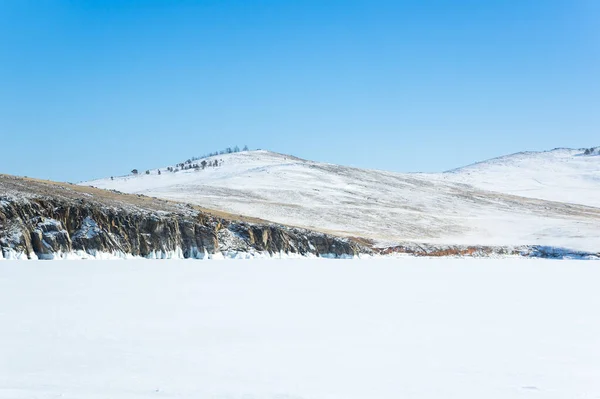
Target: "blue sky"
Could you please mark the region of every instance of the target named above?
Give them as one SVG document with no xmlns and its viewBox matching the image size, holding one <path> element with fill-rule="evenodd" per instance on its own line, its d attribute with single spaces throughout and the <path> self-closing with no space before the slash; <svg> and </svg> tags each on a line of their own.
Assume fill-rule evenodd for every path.
<svg viewBox="0 0 600 399">
<path fill-rule="evenodd" d="M 594 0 L 414 1 L 246 1 L 62 1 L 4 0 L 0 4 L 0 172 L 69 181 L 124 174 L 131 170 L 158 167 L 235 144 L 283 152 L 314 160 L 397 171 L 440 171 L 516 151 L 600 145 L 600 3 Z"/>
</svg>

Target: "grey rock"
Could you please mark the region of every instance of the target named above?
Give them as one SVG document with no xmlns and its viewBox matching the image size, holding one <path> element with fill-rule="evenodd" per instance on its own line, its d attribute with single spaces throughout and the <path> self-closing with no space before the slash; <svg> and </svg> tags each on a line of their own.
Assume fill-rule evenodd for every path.
<svg viewBox="0 0 600 399">
<path fill-rule="evenodd" d="M 184 258 L 194 258 L 221 252 L 226 254 L 267 252 L 273 254 L 353 256 L 362 253 L 371 253 L 370 249 L 351 240 L 312 231 L 267 223 L 251 223 L 218 217 L 186 205 L 94 189 L 92 194 L 82 191 L 90 188 L 66 187 L 57 183 L 43 182 L 0 175 L 0 247 L 4 257 L 10 251 L 44 259 L 52 259 L 58 255 L 80 251 L 93 255 L 99 252 L 120 253 L 144 257 L 163 257 L 179 250 Z"/>
</svg>

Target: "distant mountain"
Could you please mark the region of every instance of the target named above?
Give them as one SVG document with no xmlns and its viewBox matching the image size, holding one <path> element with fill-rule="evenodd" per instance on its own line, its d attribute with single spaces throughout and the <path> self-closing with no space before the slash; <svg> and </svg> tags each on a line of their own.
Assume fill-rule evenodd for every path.
<svg viewBox="0 0 600 399">
<path fill-rule="evenodd" d="M 410 174 L 361 169 L 310 161 L 268 151 L 253 151 L 219 155 L 205 159 L 207 165 L 198 164 L 201 160 L 175 165 L 127 176 L 101 179 L 81 184 L 191 203 L 207 208 L 340 235 L 361 237 L 372 240 L 381 247 L 408 241 L 436 244 L 495 245 L 544 245 L 596 251 L 600 248 L 600 208 L 585 205 L 599 205 L 600 185 L 597 176 L 600 169 L 600 157 L 584 156 L 582 150 L 556 150 L 545 153 L 522 153 L 439 174 Z M 545 199 L 527 198 L 536 188 Z"/>
<path fill-rule="evenodd" d="M 524 152 L 492 159 L 447 172 L 441 175 L 445 180 L 469 184 L 482 189 L 496 191 L 520 196 L 600 207 L 600 147 L 584 149 L 569 149 L 561 148 L 543 152 Z"/>
</svg>

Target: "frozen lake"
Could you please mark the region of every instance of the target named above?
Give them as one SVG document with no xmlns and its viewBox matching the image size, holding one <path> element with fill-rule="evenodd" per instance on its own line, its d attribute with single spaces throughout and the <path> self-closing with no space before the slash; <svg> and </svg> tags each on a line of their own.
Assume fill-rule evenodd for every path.
<svg viewBox="0 0 600 399">
<path fill-rule="evenodd" d="M 511 259 L 444 259 L 405 258 L 368 260 L 112 261 L 0 262 L 0 398 L 124 399 L 145 398 L 294 399 L 469 398 L 600 398 L 600 262 Z"/>
</svg>

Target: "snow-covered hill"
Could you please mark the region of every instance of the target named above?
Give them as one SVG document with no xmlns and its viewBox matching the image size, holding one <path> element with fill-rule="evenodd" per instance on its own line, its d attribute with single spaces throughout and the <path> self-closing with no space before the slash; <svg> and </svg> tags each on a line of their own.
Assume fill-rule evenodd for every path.
<svg viewBox="0 0 600 399">
<path fill-rule="evenodd" d="M 167 167 L 151 170 L 149 174 L 132 175 L 91 181 L 83 184 L 193 203 L 208 208 L 342 235 L 366 237 L 382 245 L 410 241 L 437 244 L 504 245 L 537 244 L 596 251 L 600 248 L 600 209 L 577 205 L 546 201 L 481 190 L 452 180 L 441 174 L 405 174 L 353 168 L 304 160 L 290 156 L 266 151 L 250 151 L 211 157 L 207 161 L 223 160 L 219 166 L 168 172 Z"/>
<path fill-rule="evenodd" d="M 469 184 L 479 188 L 527 197 L 579 204 L 600 207 L 600 147 L 585 149 L 565 149 L 561 148 L 543 152 L 524 152 L 492 159 L 447 172 L 437 176 L 442 176 L 445 180 Z"/>
</svg>

